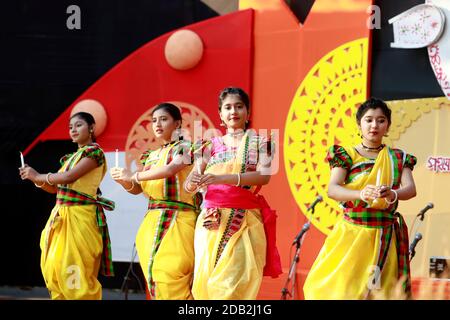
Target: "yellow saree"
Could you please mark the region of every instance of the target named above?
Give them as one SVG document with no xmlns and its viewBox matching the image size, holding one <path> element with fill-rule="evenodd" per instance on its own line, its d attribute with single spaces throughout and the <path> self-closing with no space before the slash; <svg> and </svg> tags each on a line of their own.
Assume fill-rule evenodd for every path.
<svg viewBox="0 0 450 320">
<path fill-rule="evenodd" d="M 196 252 L 194 279 L 192 290 L 195 299 L 208 300 L 233 300 L 256 299 L 263 276 L 263 271 L 266 261 L 266 238 L 260 209 L 222 208 L 214 208 L 220 217 L 217 228 L 212 230 L 205 228 L 204 224 L 209 214 L 209 210 L 204 208 L 199 216 L 195 232 L 195 254 Z M 238 148 L 232 148 L 224 144 L 222 138 L 213 138 L 210 145 L 210 151 L 211 157 L 206 167 L 205 173 L 218 174 L 234 174 L 255 171 L 258 160 L 258 152 L 263 144 L 267 142 L 254 135 L 250 136 L 246 132 Z M 241 186 L 251 192 L 255 190 L 256 186 Z M 207 195 L 209 191 L 212 186 L 208 186 Z"/>
<path fill-rule="evenodd" d="M 41 257 L 41 268 L 45 282 L 52 299 L 81 299 L 98 300 L 102 298 L 102 288 L 97 278 L 102 260 L 103 242 L 97 219 L 96 205 L 62 205 L 57 203 L 53 209 L 41 235 L 40 246 L 42 252 Z M 76 192 L 81 192 L 95 198 L 97 197 L 97 190 L 106 172 L 106 163 L 103 151 L 95 144 L 83 147 L 73 154 L 62 159 L 63 165 L 58 172 L 63 172 L 77 164 L 84 157 L 89 157 L 97 161 L 98 167 L 78 179 L 67 187 Z"/>
<path fill-rule="evenodd" d="M 343 217 L 337 222 L 325 242 L 309 272 L 303 288 L 305 299 L 368 299 L 370 294 L 375 292 L 380 296 L 388 298 L 399 279 L 403 278 L 405 291 L 409 291 L 409 262 L 407 258 L 407 251 L 408 243 L 406 226 L 400 215 L 396 213 L 397 203 L 389 205 L 384 199 L 377 199 L 372 203 L 368 204 L 360 200 L 350 201 L 341 203 L 344 213 Z M 355 190 L 362 190 L 366 184 L 376 185 L 377 181 L 394 189 L 398 189 L 401 182 L 401 172 L 405 166 L 412 169 L 416 161 L 415 157 L 408 155 L 401 150 L 385 147 L 378 155 L 376 159 L 370 159 L 363 157 L 352 147 L 333 146 L 328 153 L 327 159 L 331 167 L 342 167 L 348 171 L 344 187 Z"/>
<path fill-rule="evenodd" d="M 139 229 L 136 238 L 136 245 L 141 267 L 147 282 L 149 292 L 152 299 L 166 299 L 181 300 L 192 299 L 191 289 L 192 275 L 194 268 L 194 230 L 198 212 L 198 196 L 187 193 L 183 186 L 192 166 L 188 166 L 172 177 L 156 180 L 142 181 L 141 186 L 144 193 L 149 199 L 149 208 Z M 166 165 L 181 150 L 187 151 L 190 146 L 185 142 L 177 142 L 164 148 L 145 153 L 141 159 L 145 170 Z"/>
</svg>

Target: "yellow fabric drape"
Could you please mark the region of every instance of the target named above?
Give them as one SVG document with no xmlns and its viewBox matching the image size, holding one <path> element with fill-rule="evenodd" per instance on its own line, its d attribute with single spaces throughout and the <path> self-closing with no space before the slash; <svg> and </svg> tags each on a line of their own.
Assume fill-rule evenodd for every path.
<svg viewBox="0 0 450 320">
<path fill-rule="evenodd" d="M 393 164 L 390 158 L 389 152 L 387 146 L 379 152 L 374 165 L 370 172 L 365 172 L 356 179 L 349 183 L 345 184 L 346 188 L 354 190 L 362 190 L 367 184 L 376 185 L 377 179 L 378 174 L 380 174 L 380 185 L 386 185 L 392 188 L 393 182 L 392 178 L 393 176 Z M 378 209 L 385 209 L 389 206 L 384 199 L 375 199 L 370 205 L 371 208 Z M 352 159 L 364 158 L 358 154 L 354 148 L 350 147 L 345 148 Z"/>
<path fill-rule="evenodd" d="M 246 210 L 239 230 L 233 234 L 224 247 L 222 242 L 224 235 L 229 229 L 228 223 L 233 209 L 227 208 L 219 208 L 221 214 L 219 230 L 208 230 L 202 226 L 206 210 L 202 210 L 198 220 L 195 232 L 195 254 L 196 252 L 194 279 L 192 290 L 195 299 L 208 300 L 233 300 L 256 299 L 261 284 L 266 256 L 266 241 L 261 214 L 259 209 Z M 219 174 L 235 174 L 241 171 L 244 162 L 243 155 L 247 133 L 243 138 L 235 156 L 230 160 L 214 164 L 207 169 L 204 173 Z M 224 248 L 218 259 L 217 254 L 220 248 Z M 254 185 L 249 191 L 254 190 Z"/>
<path fill-rule="evenodd" d="M 64 206 L 56 205 L 53 209 L 42 233 L 40 243 L 41 253 L 41 268 L 44 279 L 52 299 L 78 299 L 100 300 L 102 296 L 102 287 L 97 278 L 101 262 L 102 244 L 102 237 L 96 220 L 96 205 L 70 206 Z M 77 181 L 67 186 L 71 189 L 95 196 L 98 187 L 103 178 L 106 171 L 106 161 L 103 164 L 81 177 Z M 81 160 L 82 150 L 80 150 L 72 156 L 77 158 L 75 164 Z M 63 172 L 71 161 L 67 160 L 58 172 Z"/>
<path fill-rule="evenodd" d="M 194 230 L 197 217 L 197 213 L 193 211 L 186 211 L 176 210 L 158 248 L 156 246 L 158 231 L 161 226 L 161 219 L 167 213 L 167 209 L 152 209 L 147 212 L 136 236 L 136 246 L 142 270 L 147 282 L 154 282 L 154 294 L 151 299 L 166 299 L 181 300 L 192 299 L 191 288 L 194 265 Z M 193 199 L 192 194 L 187 193 L 182 186 L 190 171 L 191 166 L 187 166 L 176 174 L 176 199 L 165 199 L 165 179 L 152 180 L 140 182 L 146 196 L 155 199 L 181 201 L 193 205 Z M 157 162 L 151 167 L 160 167 L 165 165 L 172 147 L 155 150 L 149 156 L 148 162 L 153 159 Z"/>
<path fill-rule="evenodd" d="M 347 300 L 356 299 L 366 299 L 368 289 L 374 290 L 382 297 L 388 298 L 397 281 L 398 269 L 396 243 L 395 237 L 393 237 L 389 247 L 387 259 L 382 271 L 380 280 L 374 284 L 370 281 L 378 276 L 380 271 L 376 269 L 379 256 L 381 239 L 384 235 L 384 228 L 369 228 L 352 224 L 346 221 L 342 217 L 335 225 L 332 231 L 326 239 L 306 279 L 303 287 L 305 299 L 323 300 L 328 299 L 343 299 Z M 346 183 L 345 187 L 354 190 L 361 190 L 368 184 L 376 185 L 378 170 L 381 174 L 380 184 L 392 186 L 394 168 L 386 146 L 378 155 L 371 171 L 360 173 L 352 182 Z M 351 157 L 354 167 L 362 162 L 371 161 L 355 151 L 353 147 L 345 147 L 347 154 Z M 369 206 L 381 210 L 385 209 L 389 206 L 384 199 L 378 199 Z"/>
<path fill-rule="evenodd" d="M 149 282 L 149 271 L 150 263 L 153 259 L 152 270 L 152 280 L 155 284 L 155 295 L 154 299 L 161 300 L 185 300 L 192 299 L 191 289 L 192 275 L 194 268 L 194 247 L 193 243 L 196 218 L 196 214 L 191 211 L 177 211 L 175 221 L 171 224 L 170 228 L 165 235 L 156 253 L 153 256 L 153 249 L 155 242 L 155 235 L 159 225 L 159 219 L 164 210 L 149 210 L 142 223 L 138 231 L 136 238 L 136 247 L 138 252 L 140 264 L 147 282 Z"/>
</svg>

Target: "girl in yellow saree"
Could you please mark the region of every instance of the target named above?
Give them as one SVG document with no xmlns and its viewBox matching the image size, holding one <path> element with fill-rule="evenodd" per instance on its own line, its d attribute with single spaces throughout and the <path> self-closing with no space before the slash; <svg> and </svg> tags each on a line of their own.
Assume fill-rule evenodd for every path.
<svg viewBox="0 0 450 320">
<path fill-rule="evenodd" d="M 362 133 L 362 144 L 352 147 L 332 146 L 326 158 L 332 169 L 328 192 L 329 197 L 339 201 L 344 211 L 343 218 L 338 221 L 327 238 L 309 273 L 304 285 L 305 299 L 365 299 L 372 298 L 374 293 L 388 299 L 396 285 L 400 280 L 406 297 L 410 293 L 410 279 L 408 249 L 408 234 L 406 225 L 401 215 L 397 212 L 398 200 L 406 200 L 415 196 L 415 187 L 411 172 L 417 159 L 399 149 L 392 149 L 382 144 L 382 138 L 388 131 L 391 121 L 391 111 L 383 101 L 372 98 L 361 105 L 356 115 L 357 121 Z"/>
<path fill-rule="evenodd" d="M 95 119 L 88 113 L 81 112 L 72 116 L 70 122 L 70 135 L 79 148 L 75 153 L 67 155 L 61 159 L 62 168 L 56 173 L 40 174 L 28 166 L 20 169 L 22 179 L 29 179 L 34 182 L 36 186 L 48 192 L 57 193 L 57 202 L 42 233 L 40 242 L 41 252 L 41 267 L 44 279 L 52 299 L 93 299 L 98 300 L 102 298 L 102 287 L 97 278 L 99 270 L 106 276 L 113 275 L 111 248 L 107 226 L 103 209 L 114 210 L 114 202 L 102 198 L 98 192 L 98 188 L 106 172 L 106 163 L 103 151 L 93 140 Z"/>
<path fill-rule="evenodd" d="M 201 149 L 196 149 L 196 153 L 202 151 L 206 159 L 198 159 L 196 163 L 200 167 L 193 169 L 185 188 L 190 191 L 207 187 L 204 205 L 198 220 L 195 232 L 195 267 L 192 291 L 195 299 L 207 300 L 256 299 L 263 275 L 269 275 L 276 277 L 282 272 L 279 256 L 275 246 L 275 212 L 269 208 L 263 197 L 257 194 L 262 185 L 268 183 L 270 178 L 271 145 L 269 141 L 255 134 L 250 130 L 244 131 L 249 114 L 249 100 L 245 92 L 238 88 L 226 88 L 221 92 L 219 108 L 221 119 L 227 127 L 228 134 L 223 137 L 217 137 L 202 145 Z"/>
<path fill-rule="evenodd" d="M 181 114 L 177 106 L 167 103 L 162 103 L 152 111 L 153 129 L 156 137 L 163 141 L 164 145 L 156 150 L 145 152 L 140 159 L 144 169 L 132 175 L 128 170 L 121 168 L 111 168 L 111 175 L 114 180 L 119 183 L 130 193 L 137 194 L 143 192 L 149 199 L 148 210 L 136 236 L 136 246 L 142 270 L 146 279 L 149 293 L 152 299 L 174 299 L 181 300 L 192 299 L 191 287 L 194 264 L 194 230 L 200 202 L 199 194 L 188 194 L 182 187 L 189 172 L 192 161 L 190 143 L 182 140 L 174 141 L 174 136 L 181 125 Z"/>
</svg>

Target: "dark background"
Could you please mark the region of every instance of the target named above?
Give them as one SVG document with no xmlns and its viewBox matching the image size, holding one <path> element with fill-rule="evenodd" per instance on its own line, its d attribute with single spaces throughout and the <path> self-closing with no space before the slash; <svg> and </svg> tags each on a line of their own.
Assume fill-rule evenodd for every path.
<svg viewBox="0 0 450 320">
<path fill-rule="evenodd" d="M 0 11 L 0 128 L 0 191 L 2 206 L 0 230 L 0 285 L 45 286 L 40 269 L 40 252 L 39 243 L 40 235 L 55 201 L 55 196 L 39 190 L 32 183 L 21 181 L 17 172 L 20 165 L 19 151 L 23 150 L 80 95 L 105 73 L 131 53 L 153 39 L 170 31 L 219 15 L 198 0 L 131 0 L 86 1 L 44 0 L 15 0 L 2 3 Z M 38 144 L 26 157 L 26 162 L 40 172 L 58 171 L 59 167 L 58 158 L 76 149 L 71 141 L 51 141 Z M 114 263 L 117 275 L 113 278 L 100 278 L 104 287 L 121 288 L 129 263 Z M 69 30 L 66 26 L 66 20 L 71 15 L 66 13 L 67 7 L 74 4 L 81 8 L 81 30 Z M 141 277 L 140 267 L 135 263 L 133 270 Z M 134 278 L 128 285 L 138 288 Z"/>
<path fill-rule="evenodd" d="M 38 190 L 32 183 L 20 181 L 17 169 L 20 165 L 19 151 L 24 149 L 80 95 L 113 66 L 144 44 L 166 32 L 219 15 L 198 0 L 111 0 L 107 1 L 43 0 L 17 0 L 2 3 L 0 14 L 0 147 L 0 191 L 2 206 L 0 230 L 0 285 L 44 286 L 39 264 L 40 260 L 39 238 L 55 200 L 54 196 Z M 373 31 L 371 95 L 387 100 L 443 96 L 429 63 L 426 48 L 405 50 L 389 48 L 393 40 L 392 27 L 387 21 L 394 16 L 424 1 L 418 0 L 384 0 L 375 2 L 381 9 L 382 29 Z M 51 141 L 38 144 L 26 158 L 26 162 L 41 172 L 57 171 L 59 157 L 75 149 L 71 141 Z M 106 288 L 121 288 L 129 263 L 115 263 L 116 273 L 114 278 L 99 278 Z M 69 30 L 66 26 L 67 15 L 66 8 L 73 3 L 81 8 L 81 30 Z M 306 1 L 306 6 L 302 6 L 300 0 L 293 0 L 288 3 L 301 22 L 305 20 L 313 1 Z M 134 264 L 133 268 L 138 277 L 142 278 L 140 267 Z M 133 288 L 138 288 L 138 283 L 133 278 L 128 285 Z"/>
</svg>

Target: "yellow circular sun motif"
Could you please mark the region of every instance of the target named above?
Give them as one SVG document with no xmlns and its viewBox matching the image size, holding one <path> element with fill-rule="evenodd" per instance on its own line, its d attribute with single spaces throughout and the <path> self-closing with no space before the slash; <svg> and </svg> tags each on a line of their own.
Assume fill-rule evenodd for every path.
<svg viewBox="0 0 450 320">
<path fill-rule="evenodd" d="M 160 147 L 153 132 L 152 125 L 152 111 L 157 106 L 154 106 L 141 115 L 132 127 L 128 136 L 125 149 L 126 153 L 125 159 L 126 167 L 130 169 L 133 163 L 141 170 L 141 166 L 138 161 L 143 152 L 150 150 L 154 150 Z M 184 139 L 192 142 L 197 141 L 200 139 L 208 139 L 219 134 L 221 132 L 216 129 L 208 116 L 196 106 L 184 102 L 174 101 L 173 104 L 180 108 L 182 115 L 182 134 Z"/>
<path fill-rule="evenodd" d="M 357 108 L 366 98 L 368 59 L 368 38 L 363 38 L 345 44 L 332 51 L 322 58 L 310 71 L 304 79 L 297 91 L 293 100 L 287 117 L 284 138 L 284 157 L 286 171 L 290 188 L 301 211 L 305 214 L 309 205 L 319 194 L 324 198 L 323 203 L 318 204 L 311 219 L 313 224 L 323 233 L 328 234 L 333 227 L 341 211 L 336 201 L 327 197 L 327 187 L 330 176 L 330 168 L 325 159 L 328 148 L 335 144 L 346 145 L 360 142 L 358 131 L 354 115 Z"/>
</svg>

